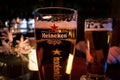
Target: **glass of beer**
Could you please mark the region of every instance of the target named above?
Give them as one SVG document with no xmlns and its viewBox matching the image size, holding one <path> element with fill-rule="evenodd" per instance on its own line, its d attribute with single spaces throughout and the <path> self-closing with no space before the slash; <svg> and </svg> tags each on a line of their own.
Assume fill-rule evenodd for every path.
<svg viewBox="0 0 120 80">
<path fill-rule="evenodd" d="M 106 60 L 107 60 L 108 51 L 110 44 L 111 37 L 112 31 L 112 19 L 110 18 L 98 18 L 96 19 L 86 19 L 85 22 L 85 38 L 86 42 L 87 46 L 86 44 L 87 49 L 86 52 L 87 68 L 87 77 L 91 79 L 89 80 L 106 80 L 105 77 L 106 79 L 105 73 L 107 68 L 107 64 Z"/>
<path fill-rule="evenodd" d="M 72 63 L 75 52 L 75 48 L 74 47 L 76 43 L 77 23 L 77 11 L 73 9 L 69 8 L 59 7 L 46 7 L 42 8 L 37 8 L 35 11 L 35 27 L 34 34 L 35 32 L 36 49 L 37 59 L 39 71 L 39 79 L 42 80 L 70 80 L 70 76 L 72 67 Z"/>
</svg>

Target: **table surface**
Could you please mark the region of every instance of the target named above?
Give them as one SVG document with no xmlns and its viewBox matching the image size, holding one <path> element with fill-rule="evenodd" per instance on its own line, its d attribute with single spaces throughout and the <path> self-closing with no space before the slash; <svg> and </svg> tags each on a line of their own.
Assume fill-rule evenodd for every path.
<svg viewBox="0 0 120 80">
<path fill-rule="evenodd" d="M 71 74 L 71 80 L 80 80 L 80 78 L 82 75 L 86 75 L 87 72 L 86 61 L 85 57 L 82 57 L 78 55 L 75 55 L 73 62 L 73 66 Z M 109 65 L 106 73 L 107 77 L 111 79 L 112 80 L 120 80 L 120 64 L 116 64 L 112 65 Z M 30 78 L 33 78 L 29 80 L 38 80 L 38 73 L 36 72 L 32 72 L 32 77 Z"/>
</svg>

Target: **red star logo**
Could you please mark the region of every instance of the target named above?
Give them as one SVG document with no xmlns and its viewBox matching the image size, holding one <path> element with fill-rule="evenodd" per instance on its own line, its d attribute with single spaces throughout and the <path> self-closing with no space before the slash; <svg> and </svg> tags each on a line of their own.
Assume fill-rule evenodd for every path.
<svg viewBox="0 0 120 80">
<path fill-rule="evenodd" d="M 54 24 L 55 25 L 51 26 L 52 30 L 54 31 L 59 27 Z"/>
</svg>

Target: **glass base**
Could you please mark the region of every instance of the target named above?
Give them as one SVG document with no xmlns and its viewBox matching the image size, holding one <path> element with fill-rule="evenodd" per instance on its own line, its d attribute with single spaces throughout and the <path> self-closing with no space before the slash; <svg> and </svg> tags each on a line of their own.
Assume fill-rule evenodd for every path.
<svg viewBox="0 0 120 80">
<path fill-rule="evenodd" d="M 101 75 L 88 73 L 86 75 L 82 75 L 80 78 L 80 80 L 113 80 L 107 77 L 105 76 L 107 75 Z"/>
<path fill-rule="evenodd" d="M 96 74 L 88 73 L 85 75 L 89 78 L 91 78 L 91 80 L 106 80 L 106 75 L 102 75 Z"/>
</svg>

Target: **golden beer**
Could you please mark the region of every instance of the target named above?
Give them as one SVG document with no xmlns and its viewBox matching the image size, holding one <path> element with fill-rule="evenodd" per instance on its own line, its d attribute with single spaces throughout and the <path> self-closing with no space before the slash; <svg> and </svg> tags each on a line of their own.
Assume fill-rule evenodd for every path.
<svg viewBox="0 0 120 80">
<path fill-rule="evenodd" d="M 86 19 L 85 22 L 85 37 L 87 45 L 86 57 L 87 59 L 87 73 L 88 71 L 87 76 L 89 77 L 93 80 L 105 80 L 105 76 L 106 78 L 105 73 L 107 68 L 107 64 L 106 60 L 107 60 L 108 51 L 110 43 L 112 31 L 112 19 L 110 18 L 105 19 L 101 18 L 97 19 Z"/>
</svg>

